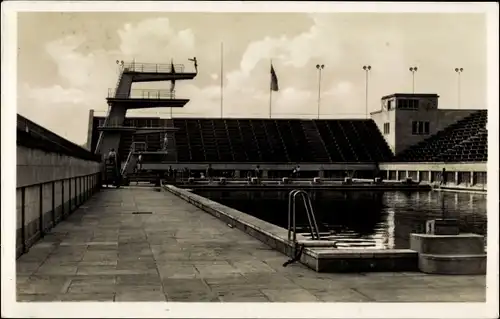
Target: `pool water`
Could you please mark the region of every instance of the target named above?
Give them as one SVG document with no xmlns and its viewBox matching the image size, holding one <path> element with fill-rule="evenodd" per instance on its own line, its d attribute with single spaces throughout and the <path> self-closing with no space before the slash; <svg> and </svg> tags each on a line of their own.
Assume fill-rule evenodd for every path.
<svg viewBox="0 0 500 319">
<path fill-rule="evenodd" d="M 312 204 L 320 231 L 321 238 L 335 241 L 340 248 L 352 248 L 401 249 L 409 248 L 409 233 L 425 233 L 425 224 L 428 219 L 447 217 L 459 219 L 461 231 L 486 235 L 487 214 L 486 203 L 486 194 L 476 194 L 427 191 L 422 192 L 380 191 L 369 192 L 363 191 L 310 191 Z M 194 193 L 225 205 L 286 229 L 288 225 L 288 192 L 278 191 L 217 191 L 193 190 Z M 308 223 L 302 203 L 297 200 L 297 232 L 310 237 Z"/>
</svg>

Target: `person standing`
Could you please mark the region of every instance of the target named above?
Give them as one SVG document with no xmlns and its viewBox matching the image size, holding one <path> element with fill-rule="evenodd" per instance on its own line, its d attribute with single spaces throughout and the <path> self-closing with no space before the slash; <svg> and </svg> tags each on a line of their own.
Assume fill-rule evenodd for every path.
<svg viewBox="0 0 500 319">
<path fill-rule="evenodd" d="M 260 178 L 261 176 L 260 166 L 258 164 L 255 169 L 255 177 Z"/>
<path fill-rule="evenodd" d="M 211 164 L 208 164 L 208 167 L 206 171 L 206 176 L 208 179 L 210 183 L 212 180 L 213 174 L 213 170 Z"/>
<path fill-rule="evenodd" d="M 143 170 L 142 169 L 142 153 L 139 153 L 138 158 L 138 163 L 139 171 Z"/>
<path fill-rule="evenodd" d="M 116 153 L 114 149 L 115 148 L 111 148 L 108 154 L 108 161 L 109 159 L 111 163 L 117 162 L 116 161 Z"/>
</svg>

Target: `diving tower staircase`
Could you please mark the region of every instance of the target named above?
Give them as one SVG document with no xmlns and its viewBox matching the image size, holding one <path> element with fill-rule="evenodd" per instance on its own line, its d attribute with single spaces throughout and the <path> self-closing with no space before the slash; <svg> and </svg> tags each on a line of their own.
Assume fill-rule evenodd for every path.
<svg viewBox="0 0 500 319">
<path fill-rule="evenodd" d="M 189 101 L 189 99 L 176 98 L 174 90 L 140 90 L 132 89 L 132 83 L 169 81 L 174 84 L 180 80 L 193 80 L 197 74 L 197 66 L 195 58 L 195 63 L 194 72 L 186 70 L 184 64 L 174 64 L 129 63 L 117 61 L 119 69 L 119 74 L 117 84 L 114 89 L 109 89 L 107 98 L 108 110 L 104 123 L 97 129 L 100 131 L 95 153 L 104 156 L 112 149 L 118 150 L 122 133 L 125 132 L 132 132 L 135 134 L 146 134 L 160 132 L 166 133 L 170 141 L 174 140 L 173 135 L 175 128 L 171 126 L 159 128 L 141 128 L 124 126 L 127 110 L 132 109 L 138 109 L 168 107 L 184 107 Z"/>
</svg>

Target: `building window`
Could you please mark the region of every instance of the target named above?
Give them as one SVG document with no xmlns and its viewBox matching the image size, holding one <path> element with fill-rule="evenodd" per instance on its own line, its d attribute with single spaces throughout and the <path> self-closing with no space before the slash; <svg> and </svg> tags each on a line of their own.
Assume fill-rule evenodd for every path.
<svg viewBox="0 0 500 319">
<path fill-rule="evenodd" d="M 413 121 L 412 124 L 412 134 L 415 135 L 428 135 L 429 133 L 429 122 L 417 121 Z"/>
<path fill-rule="evenodd" d="M 397 101 L 397 108 L 400 109 L 406 109 L 417 110 L 419 106 L 419 100 L 417 99 L 403 99 Z"/>
<path fill-rule="evenodd" d="M 392 102 L 394 101 L 390 100 L 387 102 L 387 110 L 391 110 L 392 108 Z"/>
<path fill-rule="evenodd" d="M 384 123 L 383 127 L 383 131 L 384 135 L 390 134 L 390 123 Z"/>
</svg>

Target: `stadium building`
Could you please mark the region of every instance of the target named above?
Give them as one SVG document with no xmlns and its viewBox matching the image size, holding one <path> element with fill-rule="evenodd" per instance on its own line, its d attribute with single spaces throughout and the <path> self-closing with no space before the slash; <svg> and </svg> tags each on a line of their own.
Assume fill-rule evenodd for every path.
<svg viewBox="0 0 500 319">
<path fill-rule="evenodd" d="M 338 178 L 347 175 L 356 178 L 373 178 L 375 170 L 384 180 L 403 180 L 410 178 L 415 181 L 434 183 L 439 182 L 443 187 L 485 189 L 487 177 L 487 111 L 474 109 L 440 109 L 438 94 L 408 94 L 398 93 L 382 97 L 380 110 L 371 113 L 371 119 L 325 119 L 201 118 L 174 118 L 144 117 L 126 118 L 125 114 L 129 109 L 164 107 L 183 107 L 189 99 L 177 99 L 173 91 L 131 90 L 132 82 L 191 80 L 198 72 L 184 72 L 184 65 L 122 64 L 117 89 L 111 90 L 108 98 L 109 110 L 106 117 L 94 117 L 94 111 L 90 110 L 87 148 L 104 155 L 110 148 L 116 148 L 123 162 L 140 151 L 144 170 L 159 172 L 169 169 L 189 169 L 196 174 L 203 171 L 210 165 L 216 174 L 224 172 L 236 177 L 244 177 L 258 166 L 264 178 L 289 176 L 294 167 L 300 165 L 302 177 Z M 165 135 L 169 139 L 167 148 L 162 147 Z M 142 145 L 138 151 L 136 145 Z"/>
</svg>

